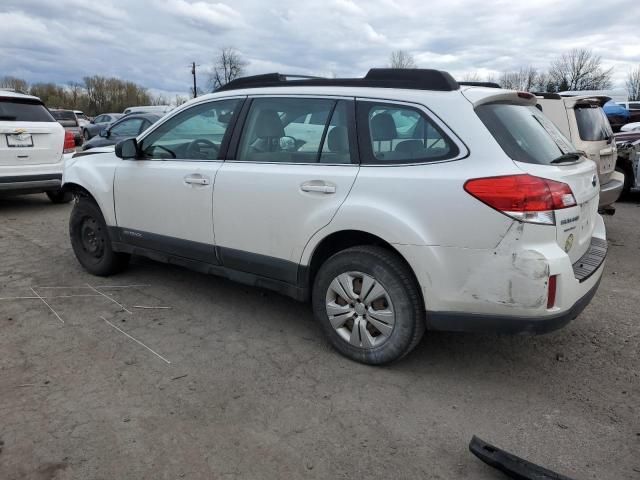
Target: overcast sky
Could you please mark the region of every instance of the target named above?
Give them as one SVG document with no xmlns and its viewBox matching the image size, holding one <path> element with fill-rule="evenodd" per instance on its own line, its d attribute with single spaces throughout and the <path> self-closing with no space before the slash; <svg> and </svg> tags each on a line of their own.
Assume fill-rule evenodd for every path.
<svg viewBox="0 0 640 480">
<path fill-rule="evenodd" d="M 1 0 L 0 5 L 0 75 L 15 75 L 31 82 L 50 81 L 63 84 L 95 73 L 134 81 L 156 91 L 187 92 L 191 84 L 190 61 L 201 63 L 199 81 L 203 85 L 208 83 L 206 72 L 220 46 L 234 46 L 249 62 L 248 73 L 278 72 L 345 76 L 362 75 L 372 66 L 386 66 L 391 50 L 402 49 L 412 52 L 419 67 L 445 69 L 460 79 L 465 72 L 497 73 L 530 64 L 543 70 L 554 57 L 571 48 L 586 47 L 601 55 L 606 66 L 615 66 L 614 83 L 621 88 L 629 70 L 640 63 L 640 0 L 607 0 L 519 1 L 405 0 L 244 0 L 222 1 L 191 0 Z"/>
</svg>

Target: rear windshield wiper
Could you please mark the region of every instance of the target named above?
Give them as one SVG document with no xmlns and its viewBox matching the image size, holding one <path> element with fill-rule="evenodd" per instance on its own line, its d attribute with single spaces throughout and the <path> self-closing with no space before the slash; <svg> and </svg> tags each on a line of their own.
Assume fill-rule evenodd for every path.
<svg viewBox="0 0 640 480">
<path fill-rule="evenodd" d="M 14 121 L 18 118 L 15 116 L 0 116 L 0 120 L 10 121 Z"/>
<path fill-rule="evenodd" d="M 574 161 L 579 160 L 581 156 L 581 152 L 569 152 L 563 154 L 556 158 L 551 161 L 550 164 L 554 164 L 565 163 Z"/>
</svg>

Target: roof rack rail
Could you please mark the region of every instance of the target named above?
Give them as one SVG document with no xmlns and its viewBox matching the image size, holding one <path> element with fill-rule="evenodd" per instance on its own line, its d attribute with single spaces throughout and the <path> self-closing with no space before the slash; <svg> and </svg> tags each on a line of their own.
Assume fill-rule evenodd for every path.
<svg viewBox="0 0 640 480">
<path fill-rule="evenodd" d="M 549 92 L 531 92 L 534 96 L 539 96 L 545 99 L 559 99 L 563 98 L 557 93 Z"/>
<path fill-rule="evenodd" d="M 498 88 L 502 88 L 498 83 L 492 82 L 470 81 L 460 81 L 457 83 L 461 86 L 472 86 L 481 87 Z"/>
<path fill-rule="evenodd" d="M 240 78 L 236 79 L 217 89 L 216 92 L 248 88 L 292 86 L 341 86 L 389 88 L 446 91 L 459 90 L 459 85 L 448 72 L 430 69 L 409 69 L 371 68 L 363 78 L 333 78 L 313 77 L 301 75 L 288 75 L 277 73 L 271 73 Z M 287 78 L 296 78 L 291 81 Z"/>
</svg>

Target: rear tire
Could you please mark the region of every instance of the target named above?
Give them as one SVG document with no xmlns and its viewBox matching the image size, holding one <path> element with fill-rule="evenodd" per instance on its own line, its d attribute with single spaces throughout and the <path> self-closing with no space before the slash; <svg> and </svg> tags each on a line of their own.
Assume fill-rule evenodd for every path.
<svg viewBox="0 0 640 480">
<path fill-rule="evenodd" d="M 314 315 L 334 348 L 350 359 L 370 365 L 380 365 L 399 360 L 416 347 L 425 332 L 425 309 L 418 285 L 410 269 L 398 255 L 386 249 L 375 246 L 359 246 L 344 250 L 330 257 L 320 268 L 315 278 L 312 293 L 312 302 Z"/>
<path fill-rule="evenodd" d="M 54 191 L 47 191 L 46 194 L 52 203 L 56 204 L 60 204 L 69 203 L 73 198 L 72 192 L 66 192 L 62 190 L 56 190 Z"/>
<path fill-rule="evenodd" d="M 111 242 L 108 232 L 108 228 L 99 208 L 95 202 L 85 197 L 79 197 L 73 208 L 70 218 L 69 229 L 72 247 L 79 262 L 88 272 L 100 276 L 108 276 L 122 271 L 128 264 L 131 255 L 113 251 Z"/>
</svg>

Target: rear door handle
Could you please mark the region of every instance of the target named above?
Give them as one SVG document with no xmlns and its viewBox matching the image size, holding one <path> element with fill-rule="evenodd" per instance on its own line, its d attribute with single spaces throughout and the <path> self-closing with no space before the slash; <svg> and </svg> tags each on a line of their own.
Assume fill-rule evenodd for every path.
<svg viewBox="0 0 640 480">
<path fill-rule="evenodd" d="M 185 183 L 189 184 L 200 185 L 209 185 L 209 178 L 203 176 L 199 174 L 192 174 L 184 177 L 184 179 Z"/>
<path fill-rule="evenodd" d="M 320 182 L 314 181 L 316 182 L 309 182 L 303 183 L 300 187 L 301 190 L 305 192 L 316 192 L 328 194 L 332 194 L 336 192 L 336 187 L 325 182 Z"/>
</svg>

